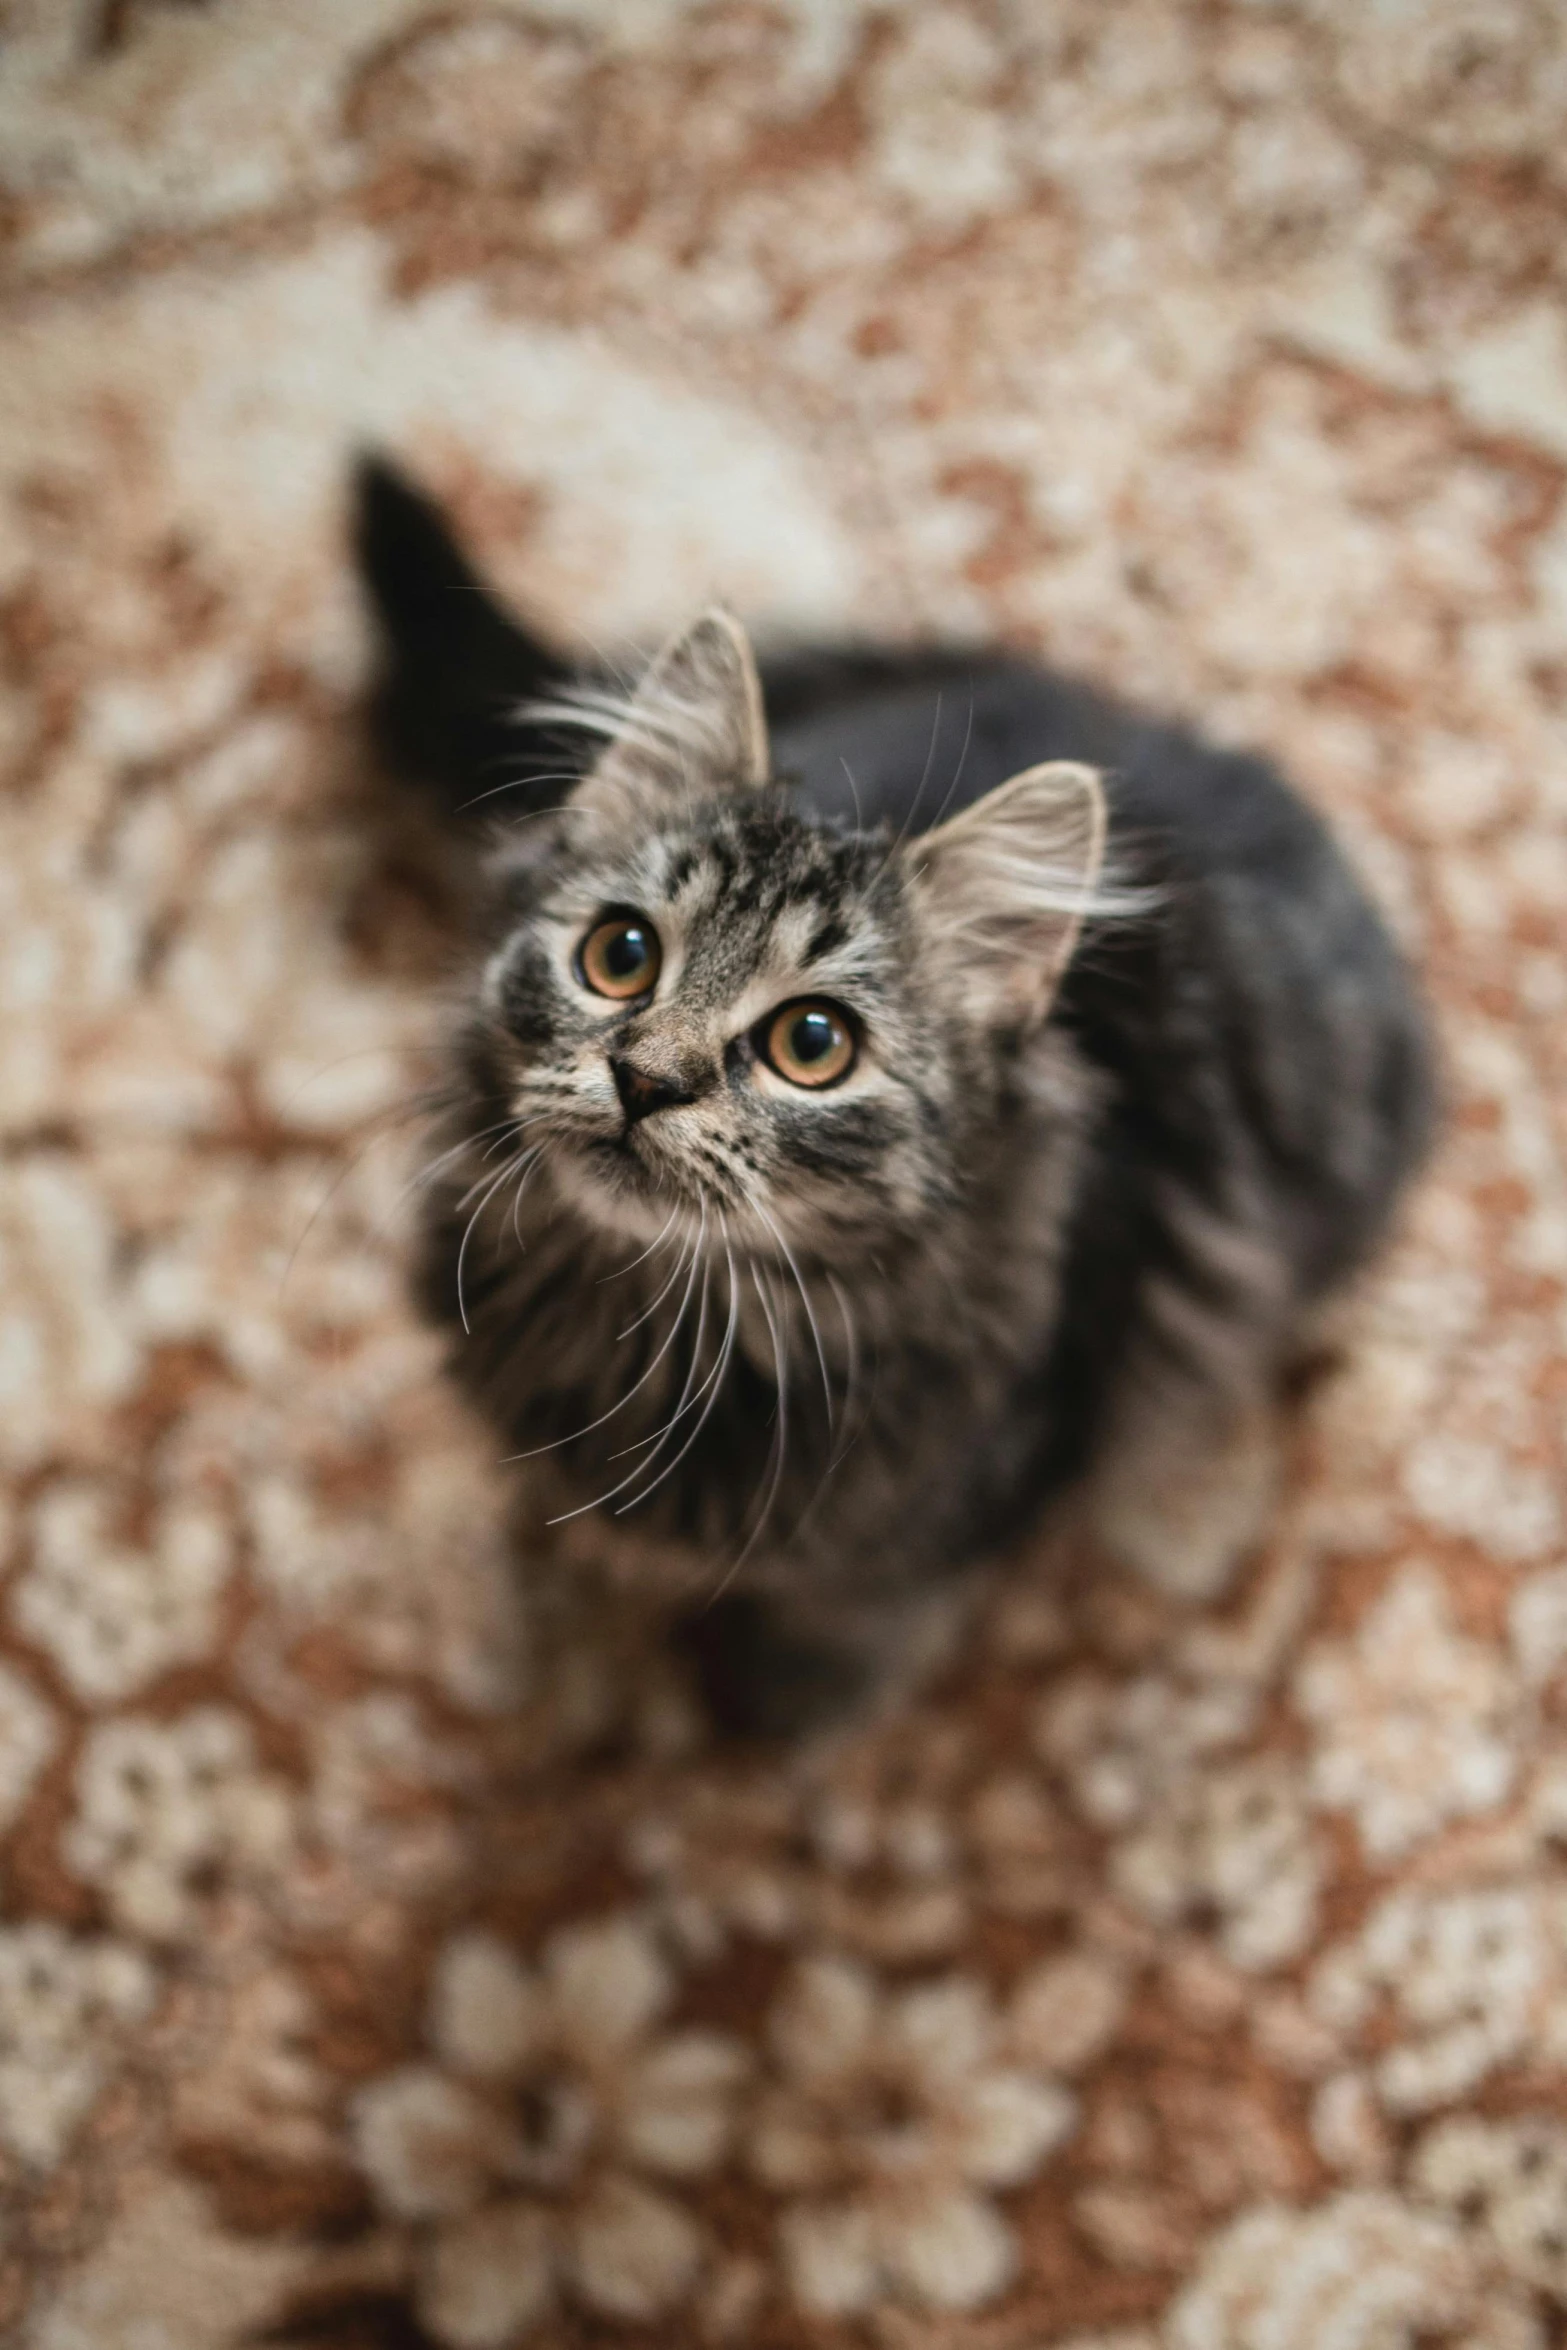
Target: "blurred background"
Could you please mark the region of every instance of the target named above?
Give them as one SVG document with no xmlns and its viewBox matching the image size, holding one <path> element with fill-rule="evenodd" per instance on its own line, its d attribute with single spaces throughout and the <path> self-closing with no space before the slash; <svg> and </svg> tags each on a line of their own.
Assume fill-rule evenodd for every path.
<svg viewBox="0 0 1567 2350">
<path fill-rule="evenodd" d="M 1567 741 L 1567 18 L 1553 0 L 495 0 L 4 0 L 0 8 L 0 1650 L 0 2318 L 49 2350 L 198 2350 L 230 2344 L 863 2344 L 912 2350 L 1319 2350 L 1330 2341 L 1542 2350 L 1567 2325 L 1567 1588 L 1562 1409 L 1567 1387 Z M 542 628 L 618 658 L 719 593 L 760 631 L 1005 639 L 1278 755 L 1336 821 L 1432 984 L 1449 1063 L 1450 1138 L 1336 1376 L 1310 1404 L 1279 1539 L 1235 1600 L 1199 1615 L 1154 1592 L 1021 1570 L 962 1673 L 914 1711 L 786 1774 L 716 1764 L 584 1537 L 566 1598 L 508 1566 L 507 1487 L 403 1300 L 408 1128 L 455 940 L 433 846 L 367 769 L 357 716 L 368 646 L 344 552 L 347 470 L 369 443 L 398 455 Z"/>
</svg>

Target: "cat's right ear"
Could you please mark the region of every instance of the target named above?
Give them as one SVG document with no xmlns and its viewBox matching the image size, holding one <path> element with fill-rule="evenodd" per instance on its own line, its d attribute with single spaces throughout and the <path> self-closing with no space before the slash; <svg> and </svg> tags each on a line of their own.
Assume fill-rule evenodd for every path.
<svg viewBox="0 0 1567 2350">
<path fill-rule="evenodd" d="M 653 660 L 627 705 L 604 711 L 609 746 L 574 794 L 571 805 L 598 827 L 620 828 L 678 808 L 718 790 L 754 788 L 768 780 L 770 761 L 759 673 L 747 634 L 735 616 L 715 606 L 666 643 Z M 586 697 L 581 714 L 592 717 L 592 697 Z"/>
<path fill-rule="evenodd" d="M 959 998 L 988 1023 L 1032 1027 L 1045 1017 L 1092 901 L 1103 863 L 1107 819 L 1103 787 L 1097 771 L 1063 760 L 1028 769 L 992 790 L 959 815 L 910 844 L 905 855 L 928 949 L 944 964 Z"/>
</svg>

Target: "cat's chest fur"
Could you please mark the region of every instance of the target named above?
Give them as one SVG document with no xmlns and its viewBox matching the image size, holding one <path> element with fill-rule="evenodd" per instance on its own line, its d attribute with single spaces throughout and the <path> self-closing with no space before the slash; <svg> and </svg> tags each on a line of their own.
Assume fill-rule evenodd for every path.
<svg viewBox="0 0 1567 2350">
<path fill-rule="evenodd" d="M 427 1226 L 423 1297 L 453 1332 L 453 1365 L 558 1518 L 596 1509 L 634 1534 L 779 1551 L 831 1532 L 851 1556 L 906 1514 L 919 1521 L 923 1547 L 958 1556 L 1021 1508 L 1050 1435 L 1046 1383 L 1072 1206 L 1099 1083 L 1061 1036 L 1036 1037 L 1009 1081 L 1010 1105 L 960 1190 L 916 1235 L 890 1231 L 825 1261 L 807 1246 L 743 1247 L 682 1207 L 653 1248 L 602 1228 L 545 1168 L 520 1187 L 504 1185 L 473 1219 L 467 1156 L 458 1160 Z"/>
</svg>

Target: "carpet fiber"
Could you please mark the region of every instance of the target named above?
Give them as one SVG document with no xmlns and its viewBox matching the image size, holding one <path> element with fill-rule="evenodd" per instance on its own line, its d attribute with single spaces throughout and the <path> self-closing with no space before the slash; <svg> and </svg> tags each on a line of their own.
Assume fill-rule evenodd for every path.
<svg viewBox="0 0 1567 2350">
<path fill-rule="evenodd" d="M 968 5 L 656 0 L 10 0 L 0 12 L 0 1469 L 0 2331 L 49 2350 L 657 2345 L 792 2350 L 1544 2350 L 1567 2339 L 1567 979 L 1566 16 L 1548 0 L 970 0 Z M 1209 1611 L 1089 1566 L 1047 1530 L 996 1591 L 960 1664 L 915 1708 L 783 1769 L 717 1757 L 591 1533 L 568 1562 L 509 1558 L 509 1483 L 403 1298 L 417 1092 L 452 956 L 453 897 L 433 843 L 369 771 L 356 716 L 367 651 L 342 548 L 347 464 L 367 441 L 400 453 L 541 625 L 616 656 L 721 592 L 760 628 L 1003 636 L 1280 755 L 1335 820 L 1430 979 L 1447 1058 L 1447 1141 L 1302 1415 L 1274 1541 Z"/>
</svg>

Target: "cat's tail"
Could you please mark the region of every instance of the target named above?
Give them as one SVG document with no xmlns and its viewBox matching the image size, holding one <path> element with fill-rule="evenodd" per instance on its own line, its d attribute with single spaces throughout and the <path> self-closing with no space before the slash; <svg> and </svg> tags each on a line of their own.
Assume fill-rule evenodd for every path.
<svg viewBox="0 0 1567 2350">
<path fill-rule="evenodd" d="M 565 792 L 559 746 L 518 722 L 519 705 L 560 690 L 567 666 L 521 626 L 484 585 L 436 507 L 386 460 L 367 454 L 357 466 L 353 548 L 377 625 L 378 669 L 370 706 L 377 748 L 390 767 L 421 790 L 444 817 L 467 824 L 558 805 Z"/>
</svg>

